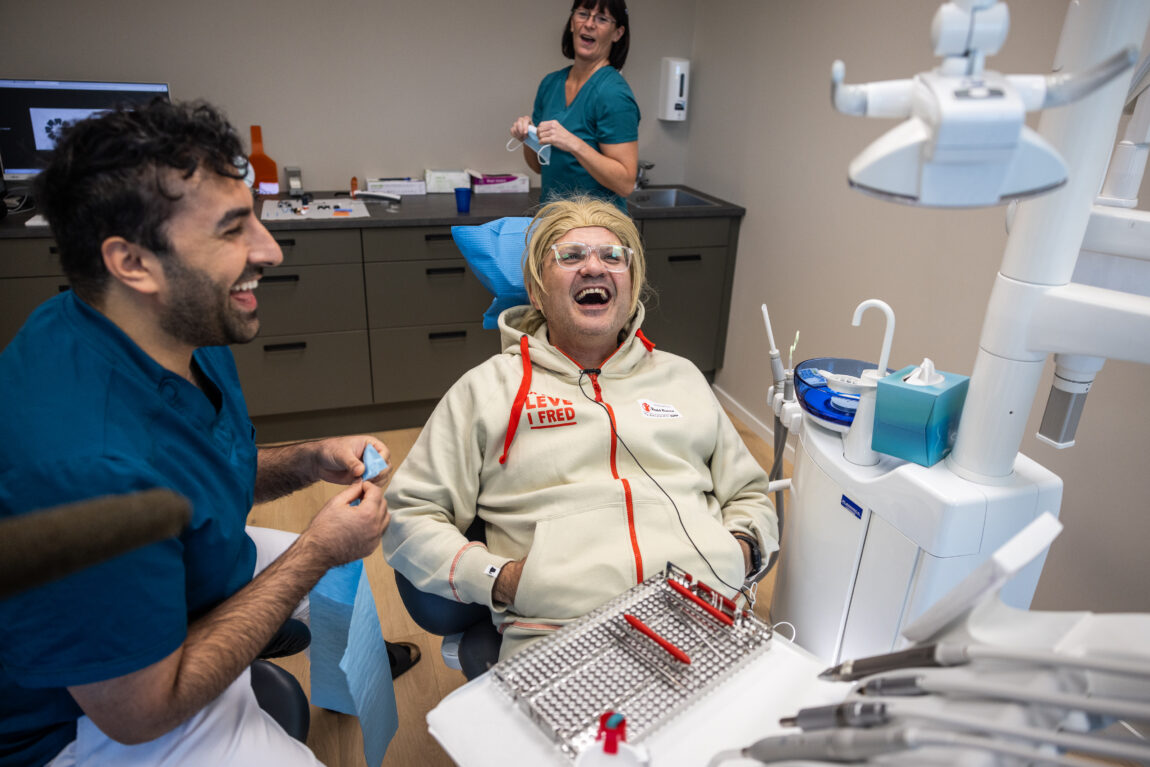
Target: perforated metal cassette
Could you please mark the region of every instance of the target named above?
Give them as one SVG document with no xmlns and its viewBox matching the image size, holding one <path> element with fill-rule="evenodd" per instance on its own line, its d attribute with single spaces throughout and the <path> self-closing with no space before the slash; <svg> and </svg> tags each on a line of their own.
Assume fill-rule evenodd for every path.
<svg viewBox="0 0 1150 767">
<path fill-rule="evenodd" d="M 770 646 L 771 628 L 751 612 L 737 609 L 734 603 L 669 563 L 665 572 L 650 577 L 608 603 L 494 667 L 492 673 L 497 685 L 572 759 L 595 742 L 601 714 L 612 711 L 625 715 L 628 742 L 638 743 Z"/>
</svg>

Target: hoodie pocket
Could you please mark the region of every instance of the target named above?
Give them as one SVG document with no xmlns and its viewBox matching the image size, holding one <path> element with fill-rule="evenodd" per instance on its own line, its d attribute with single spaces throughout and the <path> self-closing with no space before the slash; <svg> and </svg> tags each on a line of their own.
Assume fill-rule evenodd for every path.
<svg viewBox="0 0 1150 767">
<path fill-rule="evenodd" d="M 670 562 L 730 597 L 742 584 L 745 570 L 742 550 L 737 540 L 705 506 L 690 506 L 680 502 L 680 516 L 669 504 L 655 501 L 644 501 L 635 504 L 640 548 L 643 552 L 645 577 L 660 571 Z"/>
<path fill-rule="evenodd" d="M 631 546 L 625 508 L 621 504 L 613 503 L 545 519 L 537 523 L 533 541 L 522 571 L 512 610 L 521 617 L 545 620 L 579 617 L 635 585 L 635 559 Z"/>
</svg>

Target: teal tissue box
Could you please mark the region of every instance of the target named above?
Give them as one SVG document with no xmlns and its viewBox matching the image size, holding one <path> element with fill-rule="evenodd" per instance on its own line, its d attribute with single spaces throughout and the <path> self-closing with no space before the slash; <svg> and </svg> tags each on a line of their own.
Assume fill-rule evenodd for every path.
<svg viewBox="0 0 1150 767">
<path fill-rule="evenodd" d="M 912 385 L 904 381 L 916 368 L 913 364 L 877 381 L 875 418 L 871 449 L 925 466 L 930 466 L 942 459 L 949 452 L 962 410 L 970 377 L 938 371 L 944 380 L 934 385 Z"/>
</svg>

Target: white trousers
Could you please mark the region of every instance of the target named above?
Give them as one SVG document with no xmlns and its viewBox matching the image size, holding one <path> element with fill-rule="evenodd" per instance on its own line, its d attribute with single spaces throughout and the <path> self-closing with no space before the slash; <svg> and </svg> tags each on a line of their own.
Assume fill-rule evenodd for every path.
<svg viewBox="0 0 1150 767">
<path fill-rule="evenodd" d="M 260 765 L 275 765 L 279 767 L 313 767 L 321 764 L 307 747 L 287 734 L 258 704 L 251 687 L 250 670 L 246 670 L 217 698 L 188 720 L 159 738 L 143 744 L 127 746 L 110 739 L 85 715 L 77 721 L 77 737 L 56 756 L 49 767 L 199 767 L 220 767 Z M 296 539 L 295 534 L 270 529 L 249 527 L 248 532 L 257 546 L 257 574 L 266 567 Z M 308 622 L 309 605 L 306 597 L 293 613 L 293 617 Z"/>
</svg>

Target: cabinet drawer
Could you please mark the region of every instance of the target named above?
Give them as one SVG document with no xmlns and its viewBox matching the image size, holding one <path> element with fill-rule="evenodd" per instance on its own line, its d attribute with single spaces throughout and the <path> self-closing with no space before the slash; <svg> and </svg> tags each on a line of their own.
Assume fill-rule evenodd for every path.
<svg viewBox="0 0 1150 767">
<path fill-rule="evenodd" d="M 63 274 L 60 264 L 55 241 L 49 238 L 19 238 L 0 240 L 0 278 L 50 276 Z"/>
<path fill-rule="evenodd" d="M 371 379 L 367 331 L 258 337 L 252 343 L 232 346 L 250 415 L 255 416 L 357 406 L 371 404 Z"/>
<path fill-rule="evenodd" d="M 498 330 L 483 330 L 481 322 L 371 330 L 372 366 L 375 402 L 386 403 L 440 398 L 464 372 L 500 351 Z"/>
<path fill-rule="evenodd" d="M 727 245 L 730 237 L 731 218 L 695 218 L 688 219 L 644 220 L 643 225 L 643 240 L 646 248 L 718 247 Z"/>
<path fill-rule="evenodd" d="M 283 266 L 291 267 L 303 265 L 346 263 L 361 263 L 362 255 L 359 230 L 326 230 L 322 231 L 294 230 L 273 231 L 271 234 L 280 246 L 284 256 Z"/>
<path fill-rule="evenodd" d="M 364 260 L 368 262 L 377 261 L 459 258 L 463 257 L 451 237 L 451 226 L 440 226 L 436 227 L 407 227 L 363 229 L 363 246 Z"/>
<path fill-rule="evenodd" d="M 369 327 L 374 328 L 465 322 L 473 322 L 481 318 L 493 299 L 461 258 L 431 261 L 412 262 L 408 261 L 365 263 L 364 267 L 366 284 Z"/>
<path fill-rule="evenodd" d="M 267 269 L 256 292 L 262 335 L 270 336 L 363 329 L 366 324 L 362 264 L 348 264 L 308 266 L 283 266 Z"/>
<path fill-rule="evenodd" d="M 0 349 L 7 345 L 19 330 L 31 312 L 44 301 L 69 288 L 67 281 L 62 275 L 54 277 L 32 277 L 0 280 Z"/>
<path fill-rule="evenodd" d="M 658 294 L 647 302 L 643 331 L 659 348 L 688 358 L 704 371 L 715 370 L 719 329 L 722 319 L 723 291 L 727 254 L 727 248 L 678 248 L 647 250 L 648 278 Z"/>
</svg>

